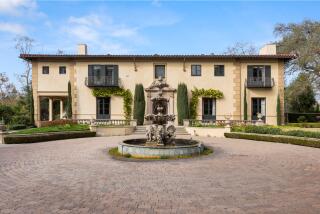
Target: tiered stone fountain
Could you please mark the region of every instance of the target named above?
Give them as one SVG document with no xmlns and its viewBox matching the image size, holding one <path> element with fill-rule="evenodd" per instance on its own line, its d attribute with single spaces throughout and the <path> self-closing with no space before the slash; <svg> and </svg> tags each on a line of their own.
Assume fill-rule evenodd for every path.
<svg viewBox="0 0 320 214">
<path fill-rule="evenodd" d="M 145 116 L 146 121 L 153 123 L 147 127 L 146 134 L 146 138 L 134 139 L 125 140 L 118 145 L 118 152 L 124 155 L 129 154 L 134 157 L 170 157 L 177 156 L 194 155 L 199 154 L 203 151 L 204 147 L 200 142 L 190 139 L 179 139 L 175 138 L 175 133 L 176 129 L 173 124 L 175 119 L 175 115 L 169 115 L 164 112 L 168 102 L 168 99 L 162 96 L 163 91 L 162 91 L 164 87 L 167 87 L 167 84 L 161 78 L 155 81 L 152 86 L 159 89 L 157 96 L 151 99 L 154 107 L 155 105 L 155 110 L 153 114 L 149 114 Z"/>
</svg>

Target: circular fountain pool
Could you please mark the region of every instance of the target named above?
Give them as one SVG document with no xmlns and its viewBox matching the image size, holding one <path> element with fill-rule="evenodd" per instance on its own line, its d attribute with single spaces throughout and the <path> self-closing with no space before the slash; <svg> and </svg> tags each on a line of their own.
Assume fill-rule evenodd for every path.
<svg viewBox="0 0 320 214">
<path fill-rule="evenodd" d="M 134 157 L 169 157 L 182 156 L 199 155 L 203 152 L 204 148 L 203 144 L 198 141 L 189 139 L 174 139 L 174 144 L 163 146 L 147 143 L 147 139 L 128 139 L 130 140 L 125 140 L 118 145 L 118 152 L 123 155 L 129 154 Z"/>
</svg>

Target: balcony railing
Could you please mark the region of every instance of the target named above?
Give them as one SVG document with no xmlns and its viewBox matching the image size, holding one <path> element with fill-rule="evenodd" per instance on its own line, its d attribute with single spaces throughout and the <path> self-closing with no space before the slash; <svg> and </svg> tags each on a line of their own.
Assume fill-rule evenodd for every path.
<svg viewBox="0 0 320 214">
<path fill-rule="evenodd" d="M 269 77 L 261 78 L 263 77 L 249 77 L 246 81 L 246 86 L 249 88 L 272 88 L 274 85 L 274 79 Z"/>
<path fill-rule="evenodd" d="M 115 78 L 111 76 L 87 76 L 85 80 L 85 85 L 89 87 L 118 87 L 119 85 L 118 79 Z"/>
</svg>

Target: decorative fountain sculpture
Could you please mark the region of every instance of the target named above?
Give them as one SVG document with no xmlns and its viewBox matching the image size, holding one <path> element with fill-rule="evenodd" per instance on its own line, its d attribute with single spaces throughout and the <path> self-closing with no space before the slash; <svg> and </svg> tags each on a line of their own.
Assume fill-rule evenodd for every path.
<svg viewBox="0 0 320 214">
<path fill-rule="evenodd" d="M 163 88 L 168 86 L 163 80 L 161 77 L 157 82 L 155 82 L 154 86 L 158 87 L 159 91 L 156 97 L 152 98 L 151 100 L 154 106 L 156 106 L 154 114 L 149 114 L 144 117 L 148 121 L 152 121 L 152 125 L 150 125 L 147 129 L 147 144 L 152 145 L 157 144 L 155 145 L 163 146 L 170 145 L 174 145 L 174 140 L 176 128 L 171 124 L 172 125 L 167 125 L 168 122 L 173 122 L 175 119 L 175 115 L 172 115 L 164 114 L 165 105 L 166 107 L 169 99 L 162 97 L 163 91 L 162 93 Z"/>
<path fill-rule="evenodd" d="M 145 115 L 145 120 L 151 122 L 151 125 L 147 126 L 146 131 L 146 139 L 131 139 L 125 140 L 118 145 L 118 152 L 122 154 L 122 155 L 129 154 L 132 156 L 145 157 L 159 157 L 164 156 L 168 157 L 172 156 L 191 155 L 200 154 L 204 149 L 203 144 L 195 140 L 189 139 L 175 139 L 175 133 L 176 129 L 173 124 L 175 120 L 175 115 L 166 113 L 166 109 L 169 101 L 167 98 L 163 97 L 163 89 L 169 86 L 167 84 L 162 78 L 160 78 L 153 82 L 151 86 L 153 88 L 157 88 L 158 90 L 157 95 L 151 99 L 154 109 L 153 113 Z"/>
</svg>

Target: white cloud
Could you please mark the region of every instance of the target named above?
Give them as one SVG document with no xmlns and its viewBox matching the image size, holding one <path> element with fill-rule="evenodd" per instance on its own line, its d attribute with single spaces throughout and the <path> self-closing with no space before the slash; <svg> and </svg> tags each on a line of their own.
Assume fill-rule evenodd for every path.
<svg viewBox="0 0 320 214">
<path fill-rule="evenodd" d="M 25 15 L 24 11 L 35 11 L 37 7 L 36 1 L 34 0 L 0 0 L 0 13 L 3 13 L 11 15 Z"/>
<path fill-rule="evenodd" d="M 132 28 L 124 26 L 119 27 L 115 26 L 110 26 L 108 30 L 109 30 L 110 35 L 114 37 L 129 37 L 136 36 L 137 34 L 137 30 L 139 29 L 135 28 Z"/>
<path fill-rule="evenodd" d="M 86 42 L 95 41 L 99 39 L 99 34 L 95 29 L 91 28 L 88 26 L 83 25 L 79 25 L 77 26 L 69 27 L 65 28 L 65 31 L 70 35 L 73 37 L 76 37 L 77 40 L 80 40 Z"/>
<path fill-rule="evenodd" d="M 95 26 L 101 26 L 102 22 L 101 17 L 100 17 L 96 15 L 90 15 L 86 16 L 80 17 L 75 17 L 73 16 L 69 17 L 68 22 L 74 24 L 82 25 Z"/>
<path fill-rule="evenodd" d="M 0 22 L 0 31 L 6 32 L 14 34 L 20 35 L 25 33 L 25 29 L 22 25 L 14 23 L 2 22 Z"/>
</svg>

